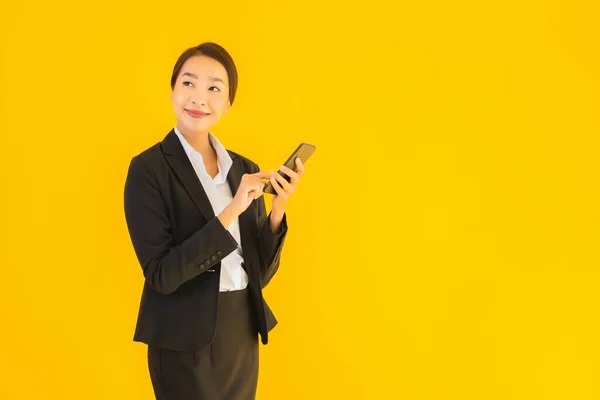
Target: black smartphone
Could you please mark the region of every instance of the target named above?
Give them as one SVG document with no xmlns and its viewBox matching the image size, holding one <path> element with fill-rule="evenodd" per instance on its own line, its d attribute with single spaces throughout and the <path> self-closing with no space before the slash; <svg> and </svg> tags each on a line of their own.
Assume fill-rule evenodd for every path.
<svg viewBox="0 0 600 400">
<path fill-rule="evenodd" d="M 288 158 L 283 165 L 284 165 L 296 172 L 297 170 L 295 159 L 299 157 L 303 165 L 314 152 L 316 150 L 316 146 L 306 143 L 301 143 L 292 153 Z M 266 183 L 266 184 L 262 192 L 276 195 L 277 194 L 270 181 Z M 291 181 L 291 178 L 284 173 L 278 169 L 277 172 L 289 182 Z"/>
</svg>

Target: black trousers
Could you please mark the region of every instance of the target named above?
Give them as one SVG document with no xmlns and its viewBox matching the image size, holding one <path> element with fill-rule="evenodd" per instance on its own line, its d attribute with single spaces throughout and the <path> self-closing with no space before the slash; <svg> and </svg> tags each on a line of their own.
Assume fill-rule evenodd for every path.
<svg viewBox="0 0 600 400">
<path fill-rule="evenodd" d="M 200 350 L 192 352 L 167 350 L 148 345 L 148 365 L 156 400 L 255 400 L 258 379 L 258 336 L 253 319 L 248 290 L 243 290 L 219 293 L 218 318 L 215 338 L 211 344 Z"/>
</svg>

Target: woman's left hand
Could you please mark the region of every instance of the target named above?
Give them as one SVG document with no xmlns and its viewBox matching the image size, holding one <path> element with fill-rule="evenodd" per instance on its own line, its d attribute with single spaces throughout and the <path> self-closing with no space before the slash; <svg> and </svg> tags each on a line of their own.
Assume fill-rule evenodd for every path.
<svg viewBox="0 0 600 400">
<path fill-rule="evenodd" d="M 272 211 L 279 215 L 283 215 L 286 206 L 290 198 L 298 187 L 301 178 L 305 170 L 300 158 L 296 158 L 295 161 L 298 171 L 296 172 L 285 166 L 280 167 L 280 171 L 290 177 L 291 179 L 289 183 L 280 174 L 276 173 L 270 178 L 271 184 L 277 193 L 274 197 L 272 203 Z"/>
</svg>

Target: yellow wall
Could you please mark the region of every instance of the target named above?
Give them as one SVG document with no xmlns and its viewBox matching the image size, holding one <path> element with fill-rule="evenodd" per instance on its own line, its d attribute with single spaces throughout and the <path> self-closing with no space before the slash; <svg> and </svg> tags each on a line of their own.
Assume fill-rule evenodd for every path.
<svg viewBox="0 0 600 400">
<path fill-rule="evenodd" d="M 0 115 L 1 254 L 0 399 L 152 399 L 144 345 L 132 342 L 142 279 L 124 223 L 122 192 L 130 157 L 163 138 L 175 122 L 168 98 L 170 73 L 180 51 L 206 40 L 217 41 L 230 50 L 240 69 L 240 92 L 231 112 L 214 131 L 226 145 L 258 162 L 264 169 L 276 168 L 301 140 L 318 145 L 301 186 L 288 208 L 290 228 L 280 272 L 265 293 L 280 322 L 262 351 L 258 399 L 600 399 L 598 231 L 600 227 L 598 176 L 600 81 L 598 3 L 591 1 L 506 1 L 491 5 L 483 1 L 412 1 L 396 8 L 384 0 L 356 3 L 312 1 L 298 2 L 60 2 L 12 2 L 0 11 L 1 100 Z"/>
</svg>

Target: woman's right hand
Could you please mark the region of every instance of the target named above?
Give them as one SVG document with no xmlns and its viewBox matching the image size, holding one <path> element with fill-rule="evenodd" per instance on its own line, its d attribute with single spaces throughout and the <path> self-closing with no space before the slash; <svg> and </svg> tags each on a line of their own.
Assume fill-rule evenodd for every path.
<svg viewBox="0 0 600 400">
<path fill-rule="evenodd" d="M 240 184 L 234 197 L 229 205 L 225 207 L 218 217 L 226 229 L 233 220 L 246 210 L 253 201 L 263 195 L 263 189 L 266 183 L 262 179 L 268 179 L 273 175 L 269 173 L 261 171 L 253 174 L 244 174 L 241 179 Z"/>
</svg>

